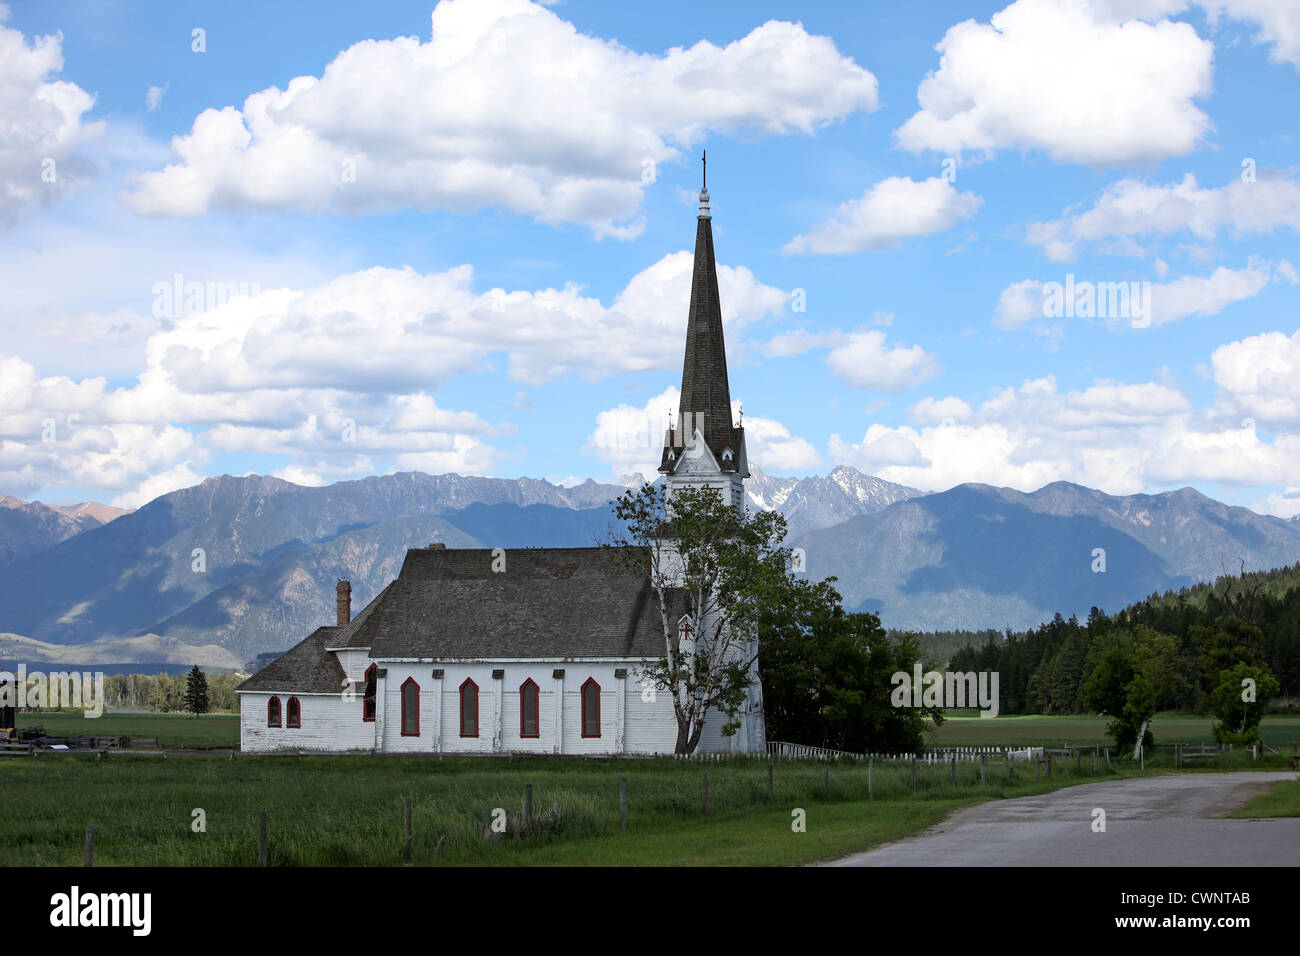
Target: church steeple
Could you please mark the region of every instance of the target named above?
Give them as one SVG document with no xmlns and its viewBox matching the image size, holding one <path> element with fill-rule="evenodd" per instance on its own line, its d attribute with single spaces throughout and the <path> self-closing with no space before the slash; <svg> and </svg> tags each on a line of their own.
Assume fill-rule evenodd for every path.
<svg viewBox="0 0 1300 956">
<path fill-rule="evenodd" d="M 749 475 L 744 453 L 743 430 L 733 422 L 711 221 L 710 199 L 707 187 L 707 168 L 705 164 L 705 176 L 700 197 L 679 409 L 676 426 L 667 433 L 660 471 L 670 475 L 680 472 L 683 457 L 697 457 L 702 450 L 690 446 L 698 431 L 701 435 L 719 473 L 737 481 Z M 699 466 L 689 469 L 699 478 Z"/>
</svg>

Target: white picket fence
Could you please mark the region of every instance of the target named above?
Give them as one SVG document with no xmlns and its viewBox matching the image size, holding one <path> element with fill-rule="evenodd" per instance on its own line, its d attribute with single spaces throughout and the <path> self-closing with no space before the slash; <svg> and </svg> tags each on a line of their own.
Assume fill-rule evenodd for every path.
<svg viewBox="0 0 1300 956">
<path fill-rule="evenodd" d="M 910 761 L 914 759 L 920 764 L 948 764 L 955 756 L 958 763 L 978 762 L 981 758 L 994 759 L 1013 758 L 1016 762 L 1045 757 L 1044 747 L 1013 748 L 1007 747 L 956 747 L 928 749 L 918 753 L 858 753 L 780 741 L 768 741 L 766 756 L 772 760 L 797 760 L 826 761 L 844 758 L 860 761 L 870 760 L 883 761 Z M 703 762 L 719 762 L 735 759 L 753 759 L 758 754 L 735 751 L 725 752 L 699 752 L 689 755 L 674 755 L 676 759 Z"/>
<path fill-rule="evenodd" d="M 855 753 L 778 741 L 768 741 L 768 756 L 774 759 L 828 760 L 843 757 L 859 760 L 910 761 L 915 758 L 918 763 L 928 764 L 950 763 L 955 756 L 958 763 L 979 761 L 981 757 L 1022 760 L 1044 757 L 1044 748 L 968 747 L 934 748 L 918 753 Z"/>
</svg>

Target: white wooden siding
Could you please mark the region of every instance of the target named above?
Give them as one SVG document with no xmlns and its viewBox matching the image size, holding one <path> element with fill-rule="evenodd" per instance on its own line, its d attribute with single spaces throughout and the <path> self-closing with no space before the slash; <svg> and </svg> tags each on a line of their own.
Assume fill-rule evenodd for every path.
<svg viewBox="0 0 1300 956">
<path fill-rule="evenodd" d="M 455 663 L 376 661 L 387 675 L 378 682 L 377 722 L 362 721 L 362 694 L 347 702 L 341 695 L 292 695 L 281 693 L 282 725 L 287 722 L 287 699 L 298 696 L 302 706 L 302 728 L 266 728 L 266 705 L 271 693 L 241 692 L 241 746 L 244 751 L 298 750 L 339 751 L 379 749 L 388 753 L 493 753 L 498 683 L 500 687 L 500 752 L 548 754 L 671 754 L 675 749 L 677 729 L 670 693 L 660 690 L 649 693 L 639 679 L 638 661 L 546 662 L 535 661 Z M 751 721 L 750 733 L 727 739 L 720 734 L 723 717 L 715 713 L 708 716 L 699 751 L 763 750 L 761 721 Z M 601 735 L 590 739 L 582 736 L 581 688 L 590 676 L 601 686 Z M 471 677 L 479 687 L 479 737 L 460 737 L 460 685 Z M 410 677 L 420 686 L 420 736 L 401 735 L 401 686 Z M 530 677 L 538 687 L 538 738 L 521 737 L 519 688 Z M 562 681 L 552 677 L 557 668 L 566 671 Z M 491 673 L 504 669 L 504 678 L 498 682 Z M 557 708 L 557 688 L 561 688 L 562 706 Z M 618 669 L 627 670 L 627 677 L 615 678 Z M 442 679 L 433 678 L 435 668 L 443 671 Z"/>
<path fill-rule="evenodd" d="M 328 751 L 373 750 L 375 743 L 375 723 L 362 721 L 362 698 L 349 702 L 340 695 L 314 695 L 256 692 L 239 693 L 241 716 L 241 750 L 247 752 L 261 752 L 281 750 Z M 277 728 L 267 727 L 267 703 L 272 696 L 279 697 L 281 704 L 281 726 Z M 301 728 L 287 727 L 287 701 L 295 695 L 300 702 Z"/>
</svg>

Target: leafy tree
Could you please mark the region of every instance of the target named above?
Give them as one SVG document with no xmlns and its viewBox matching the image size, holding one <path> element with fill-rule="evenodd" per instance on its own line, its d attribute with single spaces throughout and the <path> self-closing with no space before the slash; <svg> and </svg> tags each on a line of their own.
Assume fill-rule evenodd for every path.
<svg viewBox="0 0 1300 956">
<path fill-rule="evenodd" d="M 891 705 L 892 674 L 901 671 L 911 674 L 914 663 L 921 659 L 922 649 L 916 635 L 888 636 L 874 613 L 846 613 L 830 579 L 798 590 L 797 599 L 808 603 L 792 609 L 799 626 L 793 627 L 778 641 L 764 641 L 759 659 L 768 734 L 770 738 L 854 752 L 912 752 L 922 748 L 924 731 L 943 720 L 942 708 L 899 708 Z"/>
<path fill-rule="evenodd" d="M 1094 647 L 1098 654 L 1083 697 L 1085 705 L 1113 718 L 1107 729 L 1120 749 L 1133 748 L 1133 758 L 1137 759 L 1139 746 L 1150 746 L 1154 740 L 1149 728 L 1160 699 L 1174 684 L 1177 641 L 1173 636 L 1161 633 L 1145 625 L 1138 625 L 1130 631 L 1112 632 Z"/>
<path fill-rule="evenodd" d="M 697 746 L 709 709 L 726 714 L 723 734 L 734 734 L 740 725 L 738 714 L 745 703 L 762 643 L 778 642 L 801 628 L 800 613 L 816 605 L 809 582 L 794 578 L 790 550 L 781 546 L 786 533 L 785 518 L 777 512 L 750 513 L 727 505 L 712 488 L 679 488 L 670 495 L 662 484 L 646 484 L 625 493 L 613 503 L 613 512 L 625 528 L 614 532 L 606 546 L 647 571 L 658 602 L 664 643 L 664 657 L 643 667 L 641 677 L 655 688 L 671 693 L 678 726 L 676 753 L 691 754 Z"/>
<path fill-rule="evenodd" d="M 1265 667 L 1242 662 L 1220 672 L 1218 683 L 1210 695 L 1212 709 L 1218 719 L 1213 730 L 1216 742 L 1238 746 L 1249 746 L 1258 739 L 1260 723 L 1264 709 L 1269 699 L 1278 693 L 1280 685 Z"/>
<path fill-rule="evenodd" d="M 184 701 L 185 705 L 185 710 L 197 716 L 207 712 L 209 708 L 207 678 L 196 663 L 188 675 Z"/>
<path fill-rule="evenodd" d="M 1194 646 L 1199 649 L 1198 659 L 1199 675 L 1203 688 L 1208 692 L 1216 688 L 1223 670 L 1231 668 L 1240 663 L 1256 664 L 1262 660 L 1263 635 L 1257 627 L 1237 618 L 1228 617 L 1216 622 L 1213 626 L 1195 625 L 1190 628 L 1189 636 Z"/>
</svg>

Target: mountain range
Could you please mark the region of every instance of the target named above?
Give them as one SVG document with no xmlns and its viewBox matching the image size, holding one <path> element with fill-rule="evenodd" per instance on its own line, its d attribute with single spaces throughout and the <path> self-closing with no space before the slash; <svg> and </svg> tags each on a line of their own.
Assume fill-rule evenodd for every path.
<svg viewBox="0 0 1300 956">
<path fill-rule="evenodd" d="M 191 658 L 233 666 L 261 652 L 282 650 L 334 617 L 334 584 L 340 577 L 352 581 L 354 614 L 396 576 L 407 549 L 439 540 L 451 547 L 578 547 L 605 540 L 613 519 L 607 504 L 627 488 L 588 480 L 570 488 L 531 478 L 505 479 L 407 472 L 309 488 L 268 476 L 223 476 L 165 495 L 130 513 L 92 504 L 61 509 L 25 502 L 0 506 L 0 632 L 67 649 L 57 657 L 103 660 L 110 642 L 148 636 L 150 641 L 120 645 L 174 664 Z M 750 507 L 781 510 L 791 531 L 786 543 L 803 550 L 810 577 L 836 576 L 847 607 L 878 612 L 887 628 L 926 629 L 1029 627 L 1060 613 L 1085 615 L 1093 605 L 1112 610 L 1144 596 L 1226 573 L 1283 566 L 1300 559 L 1300 524 L 1222 504 L 1187 488 L 1156 495 L 1115 496 L 1061 481 L 1031 493 L 970 483 L 930 495 L 840 466 L 827 475 L 796 479 L 767 476 L 754 468 L 747 489 Z M 0 651 L 6 657 L 37 646 L 12 637 Z"/>
<path fill-rule="evenodd" d="M 92 501 L 66 506 L 47 505 L 38 501 L 30 502 L 0 493 L 0 569 L 13 562 L 87 530 L 100 526 L 130 511 Z"/>
</svg>

